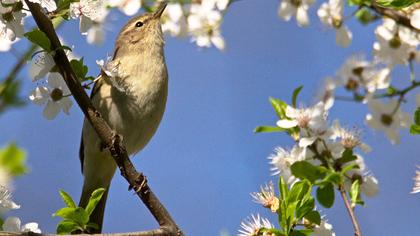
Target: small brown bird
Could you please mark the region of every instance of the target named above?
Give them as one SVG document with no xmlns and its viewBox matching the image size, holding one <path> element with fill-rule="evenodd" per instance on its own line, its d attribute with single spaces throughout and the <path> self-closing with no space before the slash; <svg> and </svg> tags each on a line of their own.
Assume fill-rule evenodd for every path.
<svg viewBox="0 0 420 236">
<path fill-rule="evenodd" d="M 114 131 L 123 136 L 123 142 L 129 155 L 134 154 L 143 149 L 150 140 L 156 131 L 163 116 L 166 104 L 168 89 L 168 77 L 164 54 L 164 40 L 160 22 L 160 18 L 167 4 L 162 2 L 154 13 L 147 13 L 130 19 L 119 33 L 115 45 L 114 54 L 111 63 L 118 76 L 111 76 L 107 73 L 102 72 L 92 91 L 91 98 L 93 105 L 97 108 Z M 101 232 L 107 194 L 116 169 L 116 165 L 108 150 L 103 148 L 101 141 L 90 124 L 85 119 L 83 129 L 80 150 L 80 157 L 84 179 L 83 188 L 79 206 L 86 207 L 91 194 L 95 189 L 103 187 L 107 190 L 91 216 L 90 221 L 98 225 L 100 229 L 89 231 L 95 233 Z"/>
</svg>

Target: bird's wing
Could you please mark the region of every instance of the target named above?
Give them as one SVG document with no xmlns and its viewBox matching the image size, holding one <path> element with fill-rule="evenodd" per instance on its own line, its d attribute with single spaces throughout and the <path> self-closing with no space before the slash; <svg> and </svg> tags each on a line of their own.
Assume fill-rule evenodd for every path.
<svg viewBox="0 0 420 236">
<path fill-rule="evenodd" d="M 79 157 L 81 164 L 81 172 L 83 173 L 84 154 L 84 146 L 83 137 L 83 133 L 82 131 L 81 140 L 79 151 Z M 96 95 L 103 83 L 103 79 L 98 79 L 94 84 L 93 88 L 90 95 L 90 99 L 92 100 L 95 95 Z M 112 60 L 114 60 L 116 57 L 119 50 L 119 46 L 118 48 L 117 46 L 114 52 Z M 98 77 L 99 77 L 103 75 L 98 75 Z"/>
</svg>

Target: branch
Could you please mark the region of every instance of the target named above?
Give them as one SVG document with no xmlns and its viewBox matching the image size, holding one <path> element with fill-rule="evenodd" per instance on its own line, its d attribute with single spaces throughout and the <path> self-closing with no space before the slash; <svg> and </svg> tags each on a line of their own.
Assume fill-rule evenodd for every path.
<svg viewBox="0 0 420 236">
<path fill-rule="evenodd" d="M 86 118 L 94 128 L 102 142 L 106 145 L 119 168 L 123 177 L 127 180 L 130 185 L 152 214 L 159 224 L 160 228 L 156 230 L 144 232 L 140 235 L 183 235 L 183 233 L 178 227 L 171 217 L 168 212 L 151 190 L 147 184 L 146 178 L 143 174 L 136 171 L 128 156 L 126 149 L 121 143 L 121 137 L 113 131 L 100 114 L 93 106 L 88 96 L 80 84 L 77 77 L 74 72 L 64 51 L 50 19 L 43 13 L 39 3 L 34 3 L 29 0 L 25 0 L 40 30 L 44 32 L 50 40 L 53 59 L 58 67 L 61 74 L 79 106 L 83 112 Z"/>
<path fill-rule="evenodd" d="M 347 196 L 346 190 L 345 190 L 343 185 L 340 185 L 339 188 L 340 193 L 344 202 L 345 206 L 350 217 L 353 225 L 354 231 L 354 235 L 357 236 L 362 236 L 361 230 L 354 212 L 354 210 L 351 206 L 351 205 Z"/>
<path fill-rule="evenodd" d="M 158 229 L 154 230 L 147 231 L 133 232 L 122 233 L 102 234 L 80 234 L 77 236 L 164 236 L 168 235 L 168 232 L 166 232 L 162 229 Z M 4 236 L 56 236 L 56 234 L 51 234 L 45 233 L 47 234 L 28 232 L 1 232 L 0 230 L 1 235 Z"/>
<path fill-rule="evenodd" d="M 411 29 L 413 31 L 420 34 L 420 30 L 411 25 L 410 19 L 399 11 L 388 8 L 383 7 L 379 5 L 374 1 L 370 1 L 372 2 L 368 5 L 366 5 L 366 6 L 382 16 L 385 16 L 392 19 L 397 23 Z"/>
</svg>

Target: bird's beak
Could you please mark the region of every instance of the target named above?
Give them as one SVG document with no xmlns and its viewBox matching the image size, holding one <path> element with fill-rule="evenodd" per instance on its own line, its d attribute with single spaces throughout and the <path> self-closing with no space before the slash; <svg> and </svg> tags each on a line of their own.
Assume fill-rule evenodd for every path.
<svg viewBox="0 0 420 236">
<path fill-rule="evenodd" d="M 157 9 L 153 14 L 153 18 L 160 18 L 164 11 L 167 5 L 166 1 L 164 1 L 160 3 Z"/>
</svg>

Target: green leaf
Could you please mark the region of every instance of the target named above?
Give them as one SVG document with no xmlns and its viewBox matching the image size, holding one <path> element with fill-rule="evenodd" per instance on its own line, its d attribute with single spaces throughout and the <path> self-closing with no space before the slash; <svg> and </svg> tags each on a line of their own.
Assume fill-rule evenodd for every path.
<svg viewBox="0 0 420 236">
<path fill-rule="evenodd" d="M 299 94 L 303 87 L 303 85 L 298 87 L 293 91 L 292 100 L 292 105 L 295 109 L 296 108 L 297 98 Z"/>
<path fill-rule="evenodd" d="M 376 2 L 378 3 L 378 4 L 385 7 L 399 9 L 407 7 L 414 4 L 419 1 L 417 0 L 380 0 Z"/>
<path fill-rule="evenodd" d="M 342 173 L 338 173 L 333 171 L 330 171 L 320 183 L 317 183 L 317 185 L 324 185 L 328 183 L 336 184 L 337 185 L 341 183 L 343 179 Z"/>
<path fill-rule="evenodd" d="M 281 127 L 271 126 L 259 126 L 254 129 L 254 133 L 261 133 L 278 132 L 284 131 L 287 129 L 279 128 Z"/>
<path fill-rule="evenodd" d="M 60 209 L 52 215 L 55 217 L 58 216 L 64 219 L 65 220 L 70 220 L 76 222 L 78 225 L 83 227 L 84 226 L 88 223 L 89 219 L 89 215 L 87 214 L 86 210 L 80 207 L 74 208 L 70 207 L 66 207 Z"/>
<path fill-rule="evenodd" d="M 359 180 L 355 180 L 352 184 L 350 191 L 351 204 L 353 208 L 357 203 L 359 203 L 358 199 L 360 198 L 360 185 Z"/>
<path fill-rule="evenodd" d="M 61 235 L 62 234 L 70 234 L 75 231 L 77 230 L 81 230 L 80 226 L 75 222 L 70 220 L 66 220 L 62 221 L 58 224 L 56 229 L 56 233 Z"/>
<path fill-rule="evenodd" d="M 59 191 L 59 192 L 63 200 L 67 207 L 74 208 L 76 208 L 77 207 L 73 200 L 69 194 L 62 190 Z"/>
<path fill-rule="evenodd" d="M 290 204 L 291 203 L 296 202 L 300 200 L 311 191 L 311 186 L 309 182 L 307 181 L 300 181 L 296 183 L 295 183 L 291 189 L 290 190 L 287 198 L 287 202 Z"/>
<path fill-rule="evenodd" d="M 279 119 L 285 119 L 286 117 L 285 112 L 287 105 L 285 102 L 275 98 L 270 97 L 269 99 L 271 104 L 277 115 Z"/>
<path fill-rule="evenodd" d="M 284 180 L 282 176 L 280 174 L 279 183 L 280 195 L 280 199 L 285 200 L 287 200 L 288 192 L 288 188 L 287 184 Z"/>
<path fill-rule="evenodd" d="M 342 174 L 344 174 L 349 171 L 354 169 L 358 169 L 360 168 L 358 164 L 356 163 L 352 163 L 354 164 L 347 165 L 344 167 L 343 168 L 341 171 Z"/>
<path fill-rule="evenodd" d="M 51 51 L 51 45 L 50 41 L 43 31 L 42 33 L 39 29 L 35 29 L 31 31 L 24 34 L 24 35 L 28 40 L 49 52 Z"/>
<path fill-rule="evenodd" d="M 351 6 L 356 6 L 354 5 L 363 6 L 361 5 L 369 4 L 369 1 L 371 0 L 348 0 L 348 4 Z"/>
<path fill-rule="evenodd" d="M 420 125 L 420 107 L 418 108 L 417 108 L 414 114 L 414 122 L 416 125 Z"/>
<path fill-rule="evenodd" d="M 335 196 L 334 187 L 332 184 L 327 184 L 324 186 L 319 186 L 316 191 L 316 194 L 318 202 L 323 206 L 327 208 L 329 208 L 333 206 Z"/>
<path fill-rule="evenodd" d="M 105 191 L 105 188 L 98 188 L 92 193 L 88 203 L 86 207 L 86 211 L 88 215 L 89 216 L 90 216 L 101 199 Z"/>
<path fill-rule="evenodd" d="M 420 125 L 416 125 L 414 124 L 410 126 L 410 133 L 414 135 L 416 135 L 420 134 Z"/>
<path fill-rule="evenodd" d="M 315 210 L 314 210 L 310 212 L 303 217 L 312 223 L 319 225 L 321 224 L 321 216 L 319 212 Z"/>
<path fill-rule="evenodd" d="M 0 165 L 7 169 L 12 176 L 19 176 L 26 173 L 27 172 L 27 168 L 25 164 L 26 157 L 26 153 L 15 144 L 13 143 L 0 150 Z"/>
<path fill-rule="evenodd" d="M 340 165 L 353 161 L 355 161 L 357 158 L 357 156 L 353 155 L 353 150 L 351 149 L 346 148 L 342 155 L 339 159 L 336 160 L 336 163 Z"/>
<path fill-rule="evenodd" d="M 305 199 L 302 204 L 298 205 L 296 211 L 296 218 L 299 220 L 306 216 L 308 214 L 314 209 L 315 205 L 315 201 L 313 197 L 311 197 L 306 199 Z"/>
<path fill-rule="evenodd" d="M 85 65 L 84 64 L 83 57 L 78 60 L 76 59 L 71 60 L 70 63 L 76 75 L 81 82 L 85 81 L 85 77 L 88 71 L 88 67 Z"/>
<path fill-rule="evenodd" d="M 313 183 L 318 179 L 322 178 L 326 170 L 324 167 L 319 166 L 315 166 L 306 161 L 299 161 L 294 163 L 291 167 L 292 174 L 297 177 L 301 179 L 306 179 Z"/>
<path fill-rule="evenodd" d="M 313 230 L 309 229 L 295 229 L 288 235 L 293 236 L 310 236 L 313 232 Z"/>
<path fill-rule="evenodd" d="M 355 16 L 362 24 L 366 25 L 378 19 L 376 15 L 372 14 L 370 11 L 365 8 L 362 8 L 356 12 Z"/>
</svg>

